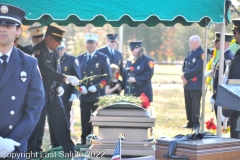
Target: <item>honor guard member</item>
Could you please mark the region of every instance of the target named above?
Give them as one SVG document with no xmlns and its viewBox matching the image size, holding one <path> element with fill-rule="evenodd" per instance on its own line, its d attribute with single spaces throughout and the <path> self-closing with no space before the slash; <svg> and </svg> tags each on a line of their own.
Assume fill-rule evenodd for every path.
<svg viewBox="0 0 240 160">
<path fill-rule="evenodd" d="M 6 160 L 17 159 L 16 154 L 20 155 L 19 160 L 25 160 L 26 158 L 27 141 L 36 125 L 39 119 L 44 103 L 44 90 L 40 73 L 37 66 L 37 61 L 36 59 L 25 54 L 14 46 L 14 41 L 16 36 L 20 35 L 21 31 L 20 28 L 22 19 L 25 15 L 24 11 L 18 7 L 0 3 L 0 36 L 1 34 L 0 43 L 0 115 L 1 119 L 0 126 L 0 159 L 4 158 Z"/>
<path fill-rule="evenodd" d="M 187 118 L 188 122 L 186 126 L 182 126 L 185 128 L 190 128 L 194 127 L 194 129 L 198 129 L 200 124 L 199 123 L 200 102 L 202 94 L 202 86 L 203 66 L 204 52 L 201 46 L 201 39 L 198 35 L 194 35 L 189 38 L 189 45 L 191 49 L 187 54 L 183 64 L 183 68 L 182 69 L 183 73 L 181 76 L 184 85 L 184 89 L 185 105 Z"/>
<path fill-rule="evenodd" d="M 62 74 L 75 76 L 79 78 L 80 80 L 80 73 L 78 59 L 75 57 L 66 53 L 65 50 L 65 39 L 61 42 L 61 46 L 60 46 L 56 49 L 58 53 L 59 57 L 61 72 Z M 70 123 L 70 114 L 72 106 L 73 101 L 78 98 L 79 93 L 78 90 L 74 89 L 76 88 L 70 84 L 63 83 L 62 86 L 64 90 L 64 92 L 60 99 L 62 99 L 66 114 L 68 122 Z M 50 134 L 51 144 L 52 148 L 57 147 L 59 146 L 53 133 L 52 129 L 50 130 Z"/>
<path fill-rule="evenodd" d="M 105 86 L 101 85 L 102 82 L 108 82 L 110 78 L 110 64 L 109 59 L 107 56 L 100 52 L 96 50 L 98 44 L 98 40 L 99 36 L 93 33 L 86 33 L 85 36 L 86 44 L 87 48 L 87 52 L 78 56 L 78 60 L 80 65 L 81 76 L 82 78 L 86 77 L 90 77 L 95 75 L 99 75 L 99 77 L 89 78 L 91 79 L 80 84 L 81 86 L 80 104 L 81 112 L 82 136 L 81 134 L 81 144 L 84 145 L 86 144 L 86 138 L 92 131 L 92 126 L 90 120 L 91 113 L 95 111 L 98 106 L 94 104 L 98 102 L 98 97 L 105 95 Z M 100 76 L 103 75 L 105 74 L 108 76 Z"/>
<path fill-rule="evenodd" d="M 225 49 L 224 56 L 224 70 L 223 70 L 224 72 L 226 68 L 226 64 L 229 64 L 232 60 L 234 56 L 234 55 L 229 48 L 230 43 L 234 35 L 226 33 L 225 35 L 225 39 L 224 48 Z M 217 106 L 213 103 L 215 103 L 215 99 L 216 99 L 218 83 L 219 75 L 219 60 L 215 66 L 213 76 L 213 94 L 211 98 L 210 99 L 210 103 L 213 104 L 214 104 L 214 108 L 216 117 L 217 119 Z M 215 39 L 213 40 L 215 48 L 218 50 L 220 50 L 220 36 L 221 36 L 220 32 L 216 32 L 215 35 Z M 222 117 L 222 120 L 224 120 L 225 117 Z M 223 72 L 222 74 L 224 74 Z"/>
<path fill-rule="evenodd" d="M 236 52 L 235 54 L 234 52 L 234 57 L 231 63 L 229 72 L 228 79 L 240 79 L 240 45 L 240 20 L 239 18 L 237 19 L 233 19 L 232 21 L 234 25 L 233 29 L 232 29 L 234 36 L 236 40 L 237 48 L 238 48 Z M 239 131 L 234 130 L 237 128 L 237 122 L 238 118 L 240 115 L 240 111 L 229 110 L 228 108 L 228 113 L 230 120 L 230 137 L 233 138 L 240 138 L 240 131 Z M 225 111 L 226 110 L 223 110 L 223 114 Z"/>
<path fill-rule="evenodd" d="M 107 34 L 107 43 L 106 47 L 102 48 L 101 47 L 98 51 L 103 53 L 108 56 L 110 60 L 110 64 L 115 64 L 119 67 L 120 71 L 120 75 L 122 76 L 123 68 L 123 59 L 122 52 L 121 54 L 118 50 L 114 49 L 117 47 L 117 43 L 118 37 L 117 39 L 118 34 Z"/>
<path fill-rule="evenodd" d="M 128 59 L 124 70 L 123 77 L 123 84 L 122 88 L 124 88 L 124 94 L 126 94 L 138 97 L 143 93 L 149 98 L 149 102 L 153 102 L 153 95 L 151 81 L 154 71 L 154 61 L 149 57 L 144 54 L 144 49 L 142 46 L 142 41 L 136 41 L 134 42 L 130 42 L 130 47 L 132 54 L 132 56 Z"/>
<path fill-rule="evenodd" d="M 26 46 L 23 46 L 26 48 L 30 50 L 32 50 L 33 47 L 37 44 L 42 41 L 44 34 L 44 30 L 43 32 L 44 27 L 42 26 L 33 26 L 29 28 L 28 29 L 29 33 L 30 31 L 31 39 L 31 44 L 30 44 Z"/>
<path fill-rule="evenodd" d="M 57 49 L 59 57 L 61 70 L 61 73 L 66 75 L 70 75 L 78 77 L 80 80 L 80 73 L 78 59 L 75 57 L 66 53 L 65 42 L 65 40 L 61 42 L 61 47 L 60 45 Z M 78 90 L 75 89 L 75 87 L 69 84 L 63 83 L 62 86 L 64 90 L 64 94 L 61 97 L 65 108 L 66 114 L 67 112 L 67 117 L 70 123 L 70 113 L 73 101 L 78 98 Z"/>
<path fill-rule="evenodd" d="M 49 122 L 49 126 L 52 127 L 53 132 L 56 139 L 66 153 L 74 152 L 75 147 L 71 139 L 70 140 L 69 124 L 67 120 L 65 110 L 60 96 L 62 95 L 64 91 L 62 87 L 61 88 L 61 83 L 64 82 L 70 83 L 75 86 L 79 84 L 79 81 L 77 77 L 61 74 L 60 69 L 58 62 L 58 54 L 55 49 L 59 46 L 63 36 L 64 32 L 62 29 L 49 25 L 46 32 L 45 37 L 40 43 L 33 47 L 33 52 L 38 60 L 38 64 L 43 80 L 44 89 L 45 89 L 46 99 L 44 108 L 48 117 Z M 42 128 L 43 123 L 39 123 L 42 121 L 41 118 L 46 118 L 43 116 L 41 116 L 40 120 L 29 140 L 29 146 L 28 151 L 34 151 L 35 149 L 36 138 L 40 127 Z"/>
</svg>

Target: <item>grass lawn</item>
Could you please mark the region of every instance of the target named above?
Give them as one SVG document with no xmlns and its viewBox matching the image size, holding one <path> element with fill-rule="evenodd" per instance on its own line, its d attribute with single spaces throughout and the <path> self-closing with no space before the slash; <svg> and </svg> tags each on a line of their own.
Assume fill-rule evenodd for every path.
<svg viewBox="0 0 240 160">
<path fill-rule="evenodd" d="M 162 136 L 166 136 L 170 137 L 174 136 L 178 134 L 190 134 L 192 129 L 185 129 L 180 127 L 187 123 L 185 109 L 184 101 L 183 90 L 182 84 L 178 84 L 182 81 L 180 79 L 181 69 L 181 65 L 155 65 L 155 72 L 152 81 L 153 81 L 154 97 L 154 101 L 151 105 L 151 107 L 154 111 L 156 119 L 155 123 L 154 132 L 154 139 Z M 74 125 L 74 130 L 71 134 L 72 140 L 76 143 L 80 138 L 81 132 L 80 109 L 78 100 L 76 100 L 73 105 L 75 122 Z M 208 91 L 206 96 L 205 117 L 205 122 L 211 118 L 214 118 L 216 124 L 214 112 L 211 112 L 209 102 L 210 92 Z M 49 136 L 48 126 L 46 124 L 43 145 L 43 149 L 47 150 L 50 145 Z"/>
</svg>

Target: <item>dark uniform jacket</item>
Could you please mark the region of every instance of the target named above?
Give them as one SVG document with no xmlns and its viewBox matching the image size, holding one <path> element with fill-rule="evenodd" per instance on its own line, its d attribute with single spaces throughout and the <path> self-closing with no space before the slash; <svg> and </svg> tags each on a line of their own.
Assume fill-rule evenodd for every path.
<svg viewBox="0 0 240 160">
<path fill-rule="evenodd" d="M 230 68 L 228 79 L 240 79 L 240 50 L 238 50 L 234 56 L 234 57 L 231 63 Z M 222 111 L 224 116 L 228 117 L 230 116 L 235 112 L 240 112 L 238 111 L 237 111 L 229 109 L 223 109 L 223 111 Z"/>
<path fill-rule="evenodd" d="M 66 53 L 64 53 L 60 60 L 61 72 L 62 74 L 75 76 L 81 79 L 80 76 L 80 71 L 79 66 L 78 59 L 75 59 L 77 58 Z M 64 93 L 61 98 L 62 98 L 62 100 L 68 101 L 70 98 L 72 93 L 78 95 L 78 90 L 74 89 L 76 88 L 70 84 L 63 83 L 62 86 L 64 89 Z"/>
<path fill-rule="evenodd" d="M 100 48 L 98 51 L 103 53 L 108 56 L 110 60 L 110 64 L 115 64 L 119 67 L 121 76 L 122 76 L 123 72 L 123 61 L 122 52 L 121 54 L 118 50 L 114 49 L 114 56 L 111 55 L 109 51 L 107 46 L 103 48 Z"/>
<path fill-rule="evenodd" d="M 23 47 L 29 49 L 27 50 L 32 50 L 33 49 L 32 44 L 30 44 L 28 45 Z"/>
<path fill-rule="evenodd" d="M 129 86 L 130 88 L 130 95 L 132 95 L 138 97 L 143 93 L 149 98 L 149 102 L 152 102 L 153 100 L 153 94 L 152 90 L 151 79 L 153 75 L 154 71 L 154 64 L 153 60 L 150 57 L 143 55 L 137 59 L 138 60 L 134 61 L 133 57 L 129 58 L 127 61 L 126 66 L 124 70 L 123 77 L 123 82 L 124 94 L 128 94 L 129 92 Z M 130 78 L 128 77 L 134 77 L 136 81 L 135 83 L 129 83 L 126 81 Z M 133 67 L 135 69 L 132 71 L 130 71 L 129 67 Z"/>
<path fill-rule="evenodd" d="M 17 152 L 23 152 L 27 150 L 27 141 L 38 122 L 44 103 L 45 98 L 43 86 L 42 81 L 37 65 L 38 64 L 36 59 L 23 53 L 22 51 L 14 47 L 13 47 L 10 58 L 4 73 L 0 81 L 0 118 L 1 116 L 0 125 L 0 136 L 4 138 L 9 138 L 14 140 L 22 144 L 17 148 Z"/>
<path fill-rule="evenodd" d="M 96 52 L 95 54 L 89 62 L 87 62 L 87 53 L 85 53 L 79 56 L 78 57 L 79 64 L 82 78 L 87 77 L 89 77 L 95 75 L 100 75 L 107 74 L 107 76 L 102 76 L 94 78 L 91 79 L 79 85 L 84 86 L 88 89 L 91 85 L 95 85 L 95 86 L 97 89 L 98 90 L 94 93 L 88 91 L 88 92 L 86 95 L 82 94 L 80 96 L 80 100 L 85 101 L 89 101 L 96 102 L 98 101 L 98 97 L 105 95 L 105 87 L 101 88 L 100 85 L 101 82 L 104 81 L 107 83 L 109 81 L 111 73 L 109 63 L 110 65 L 109 59 L 107 56 L 97 51 Z"/>
<path fill-rule="evenodd" d="M 33 54 L 32 53 L 32 50 L 30 50 L 18 44 L 17 47 L 18 48 L 24 52 L 25 53 L 29 55 Z"/>
<path fill-rule="evenodd" d="M 219 60 L 216 65 L 215 65 L 213 77 L 213 89 L 214 93 L 212 97 L 212 98 L 216 100 L 217 90 L 218 85 L 219 73 Z M 234 56 L 234 54 L 229 50 L 231 49 L 229 49 L 225 51 L 224 56 L 224 68 L 223 72 L 225 71 L 226 67 L 225 61 L 228 60 L 232 60 Z"/>
<path fill-rule="evenodd" d="M 201 46 L 194 51 L 189 51 L 187 54 L 186 58 L 185 58 L 182 70 L 184 72 L 184 76 L 188 82 L 186 83 L 188 84 L 184 85 L 184 89 L 191 90 L 202 90 L 202 86 L 203 68 L 203 60 L 204 52 Z"/>
<path fill-rule="evenodd" d="M 49 53 L 49 51 L 44 40 L 42 40 L 42 41 L 35 46 L 34 45 L 33 52 L 38 61 L 39 68 L 43 79 L 44 88 L 46 96 L 49 95 L 52 100 L 56 94 L 57 96 L 56 89 L 59 85 L 60 86 L 63 81 L 64 77 L 65 76 L 60 73 L 60 65 L 58 65 L 58 54 L 54 49 L 53 53 Z"/>
</svg>

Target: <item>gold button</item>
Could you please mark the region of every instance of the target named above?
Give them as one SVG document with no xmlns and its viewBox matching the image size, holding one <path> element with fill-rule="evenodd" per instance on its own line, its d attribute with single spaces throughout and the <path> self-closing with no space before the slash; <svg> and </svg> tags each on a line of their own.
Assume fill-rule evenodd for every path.
<svg viewBox="0 0 240 160">
<path fill-rule="evenodd" d="M 90 84 L 92 85 L 92 81 Z"/>
<path fill-rule="evenodd" d="M 17 98 L 14 96 L 12 96 L 11 99 L 14 100 Z"/>
<path fill-rule="evenodd" d="M 10 131 L 13 127 L 11 124 L 9 127 Z"/>
<path fill-rule="evenodd" d="M 10 114 L 13 115 L 16 113 L 14 111 L 10 111 Z"/>
<path fill-rule="evenodd" d="M 86 72 L 83 73 L 86 74 Z"/>
<path fill-rule="evenodd" d="M 90 73 L 93 74 L 92 70 Z"/>
</svg>

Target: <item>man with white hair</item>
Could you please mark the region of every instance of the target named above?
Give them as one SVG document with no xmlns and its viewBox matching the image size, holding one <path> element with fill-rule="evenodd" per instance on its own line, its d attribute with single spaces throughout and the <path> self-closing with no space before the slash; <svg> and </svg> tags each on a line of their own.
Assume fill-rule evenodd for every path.
<svg viewBox="0 0 240 160">
<path fill-rule="evenodd" d="M 201 39 L 198 35 L 194 35 L 189 38 L 189 45 L 191 49 L 187 54 L 187 55 L 184 61 L 182 70 L 183 74 L 181 76 L 182 81 L 183 79 L 184 89 L 185 105 L 187 118 L 188 122 L 186 126 L 182 126 L 185 128 L 190 128 L 194 127 L 195 129 L 199 127 L 199 120 L 200 106 L 200 102 L 202 94 L 202 86 L 203 66 L 204 52 L 201 46 Z"/>
<path fill-rule="evenodd" d="M 86 144 L 86 138 L 92 131 L 92 126 L 90 120 L 91 113 L 92 113 L 99 107 L 94 104 L 98 102 L 98 97 L 105 95 L 105 87 L 104 85 L 109 81 L 110 77 L 110 61 L 108 57 L 102 53 L 96 50 L 97 48 L 99 35 L 92 33 L 86 33 L 85 36 L 86 45 L 87 49 L 87 52 L 78 56 L 78 58 L 80 69 L 81 75 L 79 75 L 83 78 L 86 77 L 90 77 L 96 75 L 100 75 L 97 77 L 91 78 L 87 81 L 81 83 L 80 96 L 81 119 L 82 129 L 81 142 L 82 146 Z M 108 76 L 100 76 L 103 75 L 105 74 Z"/>
</svg>

